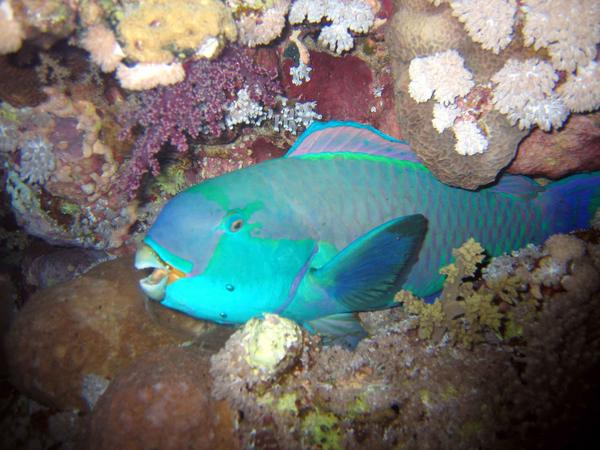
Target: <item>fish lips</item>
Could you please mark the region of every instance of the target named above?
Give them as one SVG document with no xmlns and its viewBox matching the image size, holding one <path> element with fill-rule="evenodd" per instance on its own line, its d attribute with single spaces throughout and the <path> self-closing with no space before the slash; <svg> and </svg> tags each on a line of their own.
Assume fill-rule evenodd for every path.
<svg viewBox="0 0 600 450">
<path fill-rule="evenodd" d="M 140 286 L 143 292 L 151 299 L 159 302 L 165 299 L 167 286 L 186 275 L 163 261 L 151 247 L 146 244 L 144 244 L 137 249 L 134 266 L 138 269 L 153 269 L 152 273 L 139 281 Z"/>
</svg>

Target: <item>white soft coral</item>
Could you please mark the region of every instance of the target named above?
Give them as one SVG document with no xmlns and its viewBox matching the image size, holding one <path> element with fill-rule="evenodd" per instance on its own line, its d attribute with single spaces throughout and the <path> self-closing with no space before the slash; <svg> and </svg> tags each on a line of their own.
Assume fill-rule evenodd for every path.
<svg viewBox="0 0 600 450">
<path fill-rule="evenodd" d="M 484 1 L 470 0 L 455 0 L 450 3 L 453 10 L 453 15 L 457 16 L 461 22 L 465 23 L 465 28 L 472 39 L 476 42 L 480 43 L 484 49 L 491 50 L 496 53 L 505 48 L 512 40 L 514 20 L 517 9 L 516 0 L 488 0 Z"/>
<path fill-rule="evenodd" d="M 436 101 L 446 104 L 453 103 L 456 97 L 467 95 L 474 85 L 472 73 L 464 67 L 464 60 L 456 50 L 448 50 L 430 56 L 414 58 L 411 62 L 409 68 L 410 81 L 409 88 L 409 95 L 418 102 L 425 102 L 433 95 Z"/>
<path fill-rule="evenodd" d="M 551 65 L 547 62 L 536 58 L 522 61 L 509 59 L 500 71 L 493 75 L 491 79 L 496 85 L 493 91 L 493 101 L 497 110 L 506 115 L 513 124 L 517 123 L 520 128 L 524 129 L 530 127 L 534 124 L 547 131 L 554 127 L 559 127 L 568 116 L 569 110 L 553 90 L 555 85 L 558 80 L 558 76 Z"/>
<path fill-rule="evenodd" d="M 547 48 L 553 66 L 559 70 L 573 71 L 578 65 L 586 65 L 596 57 L 596 46 L 600 40 L 600 2 L 596 0 L 525 0 L 523 8 L 526 13 L 523 29 L 523 34 L 525 38 L 525 45 L 532 45 L 536 50 L 542 47 Z"/>
<path fill-rule="evenodd" d="M 339 54 L 353 48 L 354 44 L 353 38 L 349 31 L 357 33 L 366 33 L 374 23 L 374 13 L 366 2 L 359 0 L 296 0 L 292 6 L 288 17 L 289 23 L 298 24 L 306 20 L 312 23 L 319 23 L 323 20 L 331 21 L 330 25 L 324 26 L 318 38 L 320 42 Z"/>
</svg>

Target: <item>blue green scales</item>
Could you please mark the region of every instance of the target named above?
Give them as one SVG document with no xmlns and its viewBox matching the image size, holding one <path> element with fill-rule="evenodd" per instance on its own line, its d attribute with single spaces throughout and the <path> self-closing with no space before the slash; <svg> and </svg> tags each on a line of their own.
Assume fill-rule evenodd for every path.
<svg viewBox="0 0 600 450">
<path fill-rule="evenodd" d="M 295 320 L 310 330 L 334 336 L 357 332 L 353 312 L 382 309 L 394 305 L 394 293 L 405 288 L 419 296 L 430 297 L 440 290 L 444 281 L 438 270 L 451 261 L 452 251 L 471 237 L 480 242 L 492 257 L 532 243 L 541 243 L 551 234 L 587 227 L 600 201 L 600 173 L 577 175 L 543 187 L 527 177 L 505 175 L 495 186 L 472 192 L 440 183 L 410 150 L 407 144 L 385 135 L 368 126 L 349 122 L 313 123 L 283 158 L 268 161 L 205 181 L 177 195 L 165 205 L 136 255 L 137 268 L 154 268 L 154 272 L 139 283 L 150 298 L 192 316 L 222 323 L 242 323 L 267 311 Z"/>
</svg>

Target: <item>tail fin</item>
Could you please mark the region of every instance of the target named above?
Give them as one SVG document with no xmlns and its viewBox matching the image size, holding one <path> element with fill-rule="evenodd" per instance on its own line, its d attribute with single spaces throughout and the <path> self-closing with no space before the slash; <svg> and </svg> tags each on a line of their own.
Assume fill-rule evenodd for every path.
<svg viewBox="0 0 600 450">
<path fill-rule="evenodd" d="M 589 227 L 594 216 L 600 205 L 600 171 L 590 173 L 574 175 L 552 183 L 546 187 L 546 192 L 542 195 L 540 200 L 544 209 L 544 215 L 549 221 L 549 230 L 552 234 L 557 233 L 563 233 L 578 229 Z"/>
</svg>

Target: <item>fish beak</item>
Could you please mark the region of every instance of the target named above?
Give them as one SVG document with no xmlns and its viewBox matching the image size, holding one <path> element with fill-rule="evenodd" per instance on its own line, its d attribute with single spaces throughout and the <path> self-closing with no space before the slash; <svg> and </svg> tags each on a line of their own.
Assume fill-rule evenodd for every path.
<svg viewBox="0 0 600 450">
<path fill-rule="evenodd" d="M 138 269 L 153 269 L 152 273 L 148 276 L 140 280 L 140 287 L 149 298 L 156 301 L 162 301 L 165 296 L 167 286 L 178 279 L 185 277 L 184 273 L 165 262 L 147 245 L 143 244 L 136 252 L 135 261 L 135 267 Z"/>
<path fill-rule="evenodd" d="M 167 283 L 167 277 L 158 278 L 154 275 L 159 271 L 155 270 L 151 275 L 145 278 L 140 280 L 140 286 L 146 295 L 151 299 L 159 302 L 163 300 L 165 296 Z"/>
</svg>

